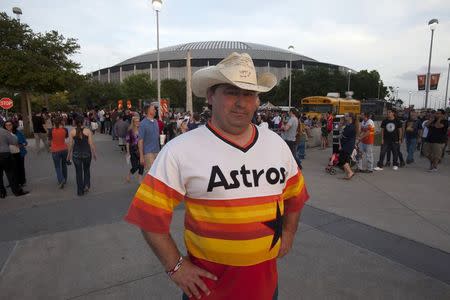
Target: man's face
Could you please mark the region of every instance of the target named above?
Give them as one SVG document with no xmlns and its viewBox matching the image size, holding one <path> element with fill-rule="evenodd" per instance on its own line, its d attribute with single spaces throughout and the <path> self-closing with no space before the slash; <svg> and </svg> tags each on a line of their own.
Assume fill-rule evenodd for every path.
<svg viewBox="0 0 450 300">
<path fill-rule="evenodd" d="M 417 114 L 418 113 L 414 112 L 409 113 L 411 114 L 411 119 L 413 119 L 413 120 L 417 119 Z"/>
<path fill-rule="evenodd" d="M 154 117 L 156 113 L 156 110 L 154 105 L 151 105 L 148 109 L 147 113 L 149 117 Z"/>
<path fill-rule="evenodd" d="M 392 118 L 396 117 L 394 115 L 394 112 L 389 110 L 387 113 L 388 118 L 392 119 Z"/>
<path fill-rule="evenodd" d="M 212 105 L 212 118 L 216 125 L 222 130 L 231 134 L 240 134 L 248 127 L 258 106 L 258 93 L 253 91 L 243 90 L 234 86 L 226 84 L 222 84 L 217 87 L 213 93 L 211 89 L 208 90 L 207 99 L 208 97 L 208 103 Z"/>
</svg>

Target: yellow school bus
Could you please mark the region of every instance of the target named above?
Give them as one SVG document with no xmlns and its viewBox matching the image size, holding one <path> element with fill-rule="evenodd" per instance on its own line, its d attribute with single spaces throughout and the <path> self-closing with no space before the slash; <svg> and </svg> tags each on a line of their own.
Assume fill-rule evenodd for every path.
<svg viewBox="0 0 450 300">
<path fill-rule="evenodd" d="M 330 97 L 322 96 L 310 96 L 302 99 L 300 105 L 302 112 L 311 117 L 319 117 L 323 114 L 327 112 L 332 112 L 332 115 L 349 113 L 360 114 L 361 110 L 361 105 L 359 100 L 339 98 Z"/>
</svg>

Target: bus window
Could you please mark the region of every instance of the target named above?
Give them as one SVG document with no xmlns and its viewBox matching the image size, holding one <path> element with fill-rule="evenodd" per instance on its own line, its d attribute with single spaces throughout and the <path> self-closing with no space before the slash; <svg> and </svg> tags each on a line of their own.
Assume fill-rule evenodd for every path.
<svg viewBox="0 0 450 300">
<path fill-rule="evenodd" d="M 333 111 L 333 109 L 332 105 L 322 105 L 308 104 L 304 104 L 302 105 L 303 109 L 302 111 L 306 113 L 306 112 L 325 113 L 332 111 Z"/>
</svg>

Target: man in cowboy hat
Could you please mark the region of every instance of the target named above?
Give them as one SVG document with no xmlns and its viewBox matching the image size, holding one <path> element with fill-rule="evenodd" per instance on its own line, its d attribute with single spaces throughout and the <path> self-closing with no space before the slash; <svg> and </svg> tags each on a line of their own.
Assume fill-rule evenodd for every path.
<svg viewBox="0 0 450 300">
<path fill-rule="evenodd" d="M 212 108 L 211 121 L 170 141 L 161 151 L 137 192 L 129 209 L 126 220 L 140 227 L 146 240 L 163 265 L 168 275 L 184 291 L 183 298 L 192 297 L 207 299 L 277 299 L 278 285 L 276 259 L 287 254 L 292 246 L 302 208 L 308 197 L 302 174 L 286 143 L 275 133 L 267 129 L 259 129 L 250 122 L 257 107 L 258 93 L 268 91 L 276 85 L 275 75 L 268 73 L 262 74 L 257 78 L 253 62 L 248 54 L 233 53 L 216 65 L 197 71 L 193 76 L 192 87 L 195 94 L 200 97 L 206 97 Z M 186 203 L 184 239 L 188 253 L 187 257 L 182 256 L 169 232 L 173 210 L 182 200 Z"/>
</svg>

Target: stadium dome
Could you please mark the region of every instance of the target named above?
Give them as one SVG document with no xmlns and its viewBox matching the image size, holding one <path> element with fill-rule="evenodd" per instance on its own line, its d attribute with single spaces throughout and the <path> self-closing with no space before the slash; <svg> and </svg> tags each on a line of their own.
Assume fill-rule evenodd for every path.
<svg viewBox="0 0 450 300">
<path fill-rule="evenodd" d="M 245 52 L 249 54 L 253 60 L 258 73 L 269 71 L 275 74 L 278 80 L 289 76 L 289 64 L 292 59 L 292 68 L 304 70 L 311 67 L 323 66 L 333 69 L 337 69 L 345 72 L 347 68 L 336 65 L 320 62 L 314 59 L 287 50 L 266 45 L 246 42 L 234 41 L 205 41 L 181 44 L 160 49 L 160 71 L 161 79 L 176 79 L 180 80 L 186 78 L 186 68 L 188 52 L 190 52 L 191 60 L 191 69 L 192 73 L 199 69 L 210 65 L 214 65 L 233 52 Z M 156 80 L 157 76 L 157 51 L 155 50 L 128 59 L 113 66 L 93 72 L 92 76 L 96 79 L 103 82 L 122 82 L 128 75 L 144 73 L 148 75 L 152 80 Z"/>
</svg>

